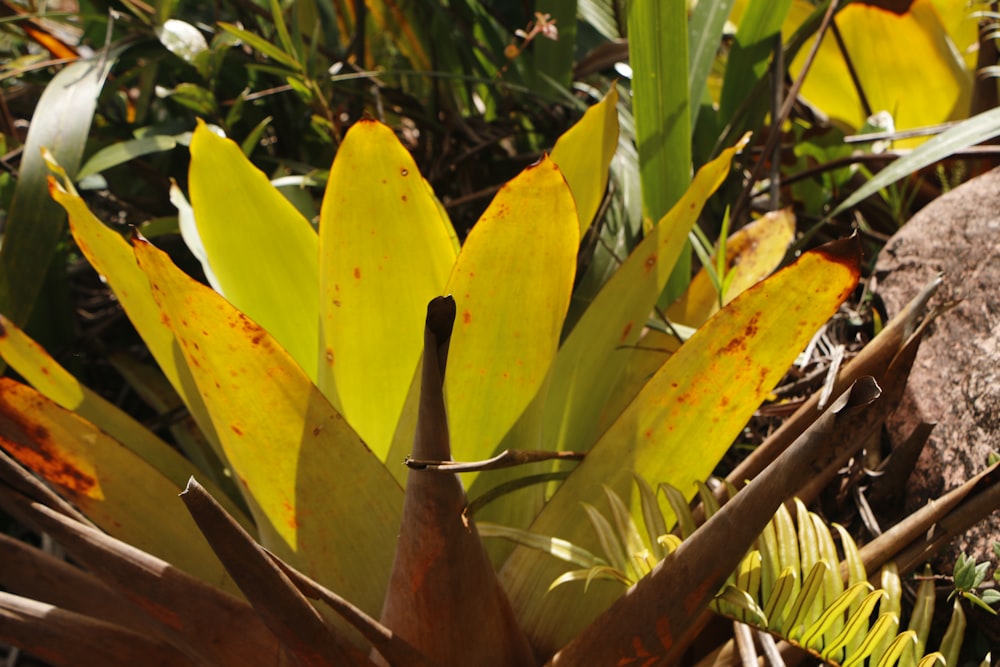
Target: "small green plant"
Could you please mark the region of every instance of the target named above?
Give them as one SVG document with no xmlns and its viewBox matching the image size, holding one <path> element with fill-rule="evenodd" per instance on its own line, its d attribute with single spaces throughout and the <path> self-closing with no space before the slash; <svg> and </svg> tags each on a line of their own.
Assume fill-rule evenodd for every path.
<svg viewBox="0 0 1000 667">
<path fill-rule="evenodd" d="M 987 576 L 992 563 L 988 561 L 977 563 L 963 552 L 958 557 L 955 562 L 953 575 L 954 589 L 949 596 L 949 600 L 956 596 L 962 598 L 996 616 L 996 610 L 991 606 L 1000 601 L 1000 592 L 995 588 L 980 589 Z M 1000 584 L 1000 567 L 994 570 L 992 579 Z M 993 543 L 993 551 L 1000 559 L 1000 543 Z"/>
</svg>

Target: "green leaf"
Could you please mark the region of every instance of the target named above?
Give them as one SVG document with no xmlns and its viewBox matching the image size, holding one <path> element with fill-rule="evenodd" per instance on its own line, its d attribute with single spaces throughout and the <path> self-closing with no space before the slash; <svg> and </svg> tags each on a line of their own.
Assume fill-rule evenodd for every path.
<svg viewBox="0 0 1000 667">
<path fill-rule="evenodd" d="M 680 1 L 636 0 L 627 4 L 629 58 L 633 74 L 632 85 L 636 143 L 638 148 L 644 220 L 659 221 L 685 194 L 691 181 L 691 114 L 688 84 L 688 26 L 686 4 Z M 667 290 L 668 304 L 682 292 L 690 277 L 690 251 L 677 254 L 677 262 Z"/>
<path fill-rule="evenodd" d="M 56 249 L 65 232 L 65 217 L 49 196 L 46 166 L 41 153 L 45 146 L 72 173 L 76 171 L 82 158 L 97 101 L 108 73 L 126 47 L 122 46 L 101 54 L 93 60 L 80 60 L 67 66 L 52 78 L 35 107 L 23 153 L 17 187 L 7 217 L 0 257 L 0 311 L 17 325 L 24 326 L 33 309 Z"/>
<path fill-rule="evenodd" d="M 844 662 L 842 667 L 859 667 L 865 663 L 865 659 L 873 655 L 878 647 L 884 642 L 891 639 L 898 624 L 898 618 L 894 614 L 882 613 L 866 634 L 858 649 Z"/>
<path fill-rule="evenodd" d="M 688 77 L 689 97 L 692 115 L 691 126 L 695 126 L 701 102 L 704 96 L 712 66 L 715 60 L 726 21 L 735 0 L 716 0 L 709 2 L 700 2 L 695 5 L 689 22 L 689 73 Z"/>
<path fill-rule="evenodd" d="M 361 120 L 348 131 L 333 162 L 320 216 L 320 291 L 321 353 L 318 385 L 378 457 L 386 456 L 421 354 L 426 306 L 432 297 L 441 295 L 456 257 L 449 233 L 451 226 L 411 156 L 388 127 L 374 121 Z"/>
<path fill-rule="evenodd" d="M 862 645 L 869 630 L 870 617 L 876 605 L 887 598 L 886 592 L 880 590 L 870 592 L 854 611 L 849 613 L 848 621 L 838 635 L 832 639 L 824 649 L 822 654 L 825 659 L 839 659 L 838 652 L 846 648 L 848 656 L 852 656 Z M 860 582 L 854 586 L 866 583 Z M 866 590 L 872 590 L 869 585 Z"/>
<path fill-rule="evenodd" d="M 871 586 L 866 582 L 859 582 L 842 593 L 826 607 L 820 617 L 809 627 L 803 633 L 801 643 L 804 647 L 819 650 L 825 645 L 824 635 L 836 628 L 836 635 L 843 629 L 843 618 L 850 605 L 863 593 L 871 592 Z"/>
<path fill-rule="evenodd" d="M 171 150 L 178 144 L 179 136 L 161 135 L 150 135 L 110 145 L 95 153 L 83 166 L 77 175 L 77 180 L 81 180 L 89 175 L 96 174 L 129 161 L 139 156 Z"/>
<path fill-rule="evenodd" d="M 237 144 L 216 134 L 205 123 L 199 123 L 192 138 L 189 180 L 190 197 L 196 223 L 212 272 L 226 298 L 235 306 L 268 331 L 311 378 L 315 379 L 318 367 L 319 276 L 317 234 L 309 223 L 285 197 L 272 187 L 267 177 L 249 162 Z"/>
<path fill-rule="evenodd" d="M 138 265 L 146 275 L 164 322 L 172 329 L 217 432 L 222 446 L 257 523 L 262 543 L 299 570 L 343 594 L 372 615 L 380 608 L 395 544 L 402 501 L 402 490 L 292 359 L 265 330 L 209 288 L 189 278 L 174 265 L 166 255 L 141 238 L 133 244 Z M 352 483 L 330 484 L 331 474 L 348 469 Z"/>
<path fill-rule="evenodd" d="M 541 551 L 555 558 L 586 568 L 608 565 L 605 560 L 596 556 L 589 551 L 559 538 L 541 535 L 524 530 L 487 522 L 477 522 L 476 525 L 481 537 L 503 538 L 524 546 Z"/>
<path fill-rule="evenodd" d="M 252 48 L 296 72 L 302 71 L 302 65 L 291 55 L 254 33 L 241 28 L 236 25 L 224 22 L 217 24 L 226 32 L 238 38 Z"/>
</svg>

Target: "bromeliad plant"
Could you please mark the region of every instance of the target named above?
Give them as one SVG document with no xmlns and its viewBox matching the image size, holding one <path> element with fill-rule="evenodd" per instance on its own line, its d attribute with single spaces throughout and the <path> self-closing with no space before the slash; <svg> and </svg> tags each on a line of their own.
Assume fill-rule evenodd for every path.
<svg viewBox="0 0 1000 667">
<path fill-rule="evenodd" d="M 699 170 L 686 194 L 634 250 L 572 328 L 564 328 L 580 238 L 596 213 L 617 134 L 613 96 L 589 112 L 546 157 L 504 186 L 460 249 L 450 223 L 407 152 L 384 125 L 363 120 L 348 132 L 331 169 L 317 232 L 244 158 L 238 147 L 201 124 L 191 142 L 190 194 L 195 224 L 220 295 L 185 275 L 159 250 L 136 234 L 129 242 L 96 219 L 55 164 L 49 191 L 68 212 L 78 248 L 107 281 L 197 426 L 177 434 L 187 459 L 81 384 L 7 320 L 1 320 L 0 353 L 33 387 L 0 379 L 0 445 L 18 461 L 4 457 L 0 501 L 7 512 L 55 536 L 86 570 L 44 560 L 63 585 L 27 574 L 43 556 L 5 538 L 7 585 L 29 597 L 0 594 L 0 636 L 62 664 L 128 664 L 134 655 L 166 664 L 542 664 L 590 664 L 595 655 L 648 662 L 676 660 L 704 610 L 779 504 L 796 490 L 792 482 L 752 485 L 715 516 L 703 533 L 720 557 L 708 560 L 693 538 L 622 598 L 619 585 L 547 588 L 566 568 L 542 550 L 480 543 L 476 517 L 595 549 L 594 536 L 578 516 L 581 501 L 599 505 L 610 487 L 635 518 L 643 512 L 643 499 L 632 492 L 633 474 L 686 489 L 707 475 L 798 353 L 853 289 L 858 277 L 857 252 L 850 240 L 824 246 L 736 296 L 649 376 L 633 382 L 627 370 L 635 346 L 703 204 L 727 175 L 737 145 Z M 796 481 L 837 463 L 840 449 L 791 448 L 781 473 Z M 474 518 L 464 513 L 466 494 L 447 460 L 479 461 L 532 460 L 514 472 L 473 465 L 463 480 L 470 496 L 499 496 Z M 748 503 L 757 510 L 733 536 L 719 518 Z M 568 471 L 559 451 L 586 452 L 583 461 Z M 179 489 L 191 515 L 171 500 Z M 84 635 L 91 653 L 80 658 Z"/>
</svg>

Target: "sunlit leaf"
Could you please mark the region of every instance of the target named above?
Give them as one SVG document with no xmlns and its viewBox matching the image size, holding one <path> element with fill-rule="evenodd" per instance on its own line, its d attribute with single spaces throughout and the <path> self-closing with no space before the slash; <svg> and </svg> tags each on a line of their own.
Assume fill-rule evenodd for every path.
<svg viewBox="0 0 1000 667">
<path fill-rule="evenodd" d="M 567 184 L 553 161 L 545 159 L 529 168 L 502 188 L 466 240 L 445 290 L 454 295 L 457 307 L 456 325 L 450 344 L 445 396 L 455 460 L 487 459 L 539 390 L 555 355 L 572 288 L 579 237 L 575 205 Z"/>
<path fill-rule="evenodd" d="M 44 349 L 0 314 L 0 356 L 41 394 L 60 406 L 87 420 L 130 450 L 179 488 L 183 488 L 187 479 L 199 469 L 136 420 L 85 386 L 47 354 Z M 206 485 L 220 500 L 229 512 L 245 525 L 249 525 L 248 519 L 210 482 L 206 480 Z M 202 475 L 212 476 L 222 470 L 201 470 Z"/>
<path fill-rule="evenodd" d="M 426 304 L 430 299 L 441 294 L 456 256 L 448 233 L 451 227 L 410 155 L 387 126 L 364 119 L 351 127 L 336 155 L 323 202 L 320 225 L 320 314 L 322 330 L 319 387 L 342 411 L 346 419 L 378 456 L 386 456 L 420 357 Z"/>
<path fill-rule="evenodd" d="M 317 235 L 309 223 L 286 198 L 271 186 L 267 177 L 249 162 L 237 144 L 216 134 L 203 122 L 195 130 L 190 146 L 191 160 L 189 177 L 190 197 L 196 224 L 213 273 L 228 301 L 268 330 L 311 378 L 315 378 L 318 367 L 318 339 L 319 295 L 318 288 Z"/>
<path fill-rule="evenodd" d="M 838 12 L 836 21 L 843 43 L 872 112 L 887 111 L 892 114 L 897 130 L 928 126 L 968 115 L 972 81 L 951 43 L 932 0 L 914 0 L 902 14 L 882 8 L 873 3 L 851 3 Z M 828 33 L 807 76 L 801 92 L 802 96 L 827 114 L 851 127 L 861 128 L 867 117 L 842 54 L 833 35 Z M 790 17 L 789 21 L 802 20 L 811 10 L 807 2 L 796 4 L 797 18 Z M 790 65 L 793 77 L 802 69 L 806 54 L 804 50 Z M 912 145 L 918 139 L 899 142 L 900 146 Z"/>
<path fill-rule="evenodd" d="M 569 335 L 560 349 L 553 367 L 551 384 L 546 397 L 546 419 L 542 442 L 548 448 L 585 450 L 597 438 L 594 430 L 605 402 L 628 359 L 627 347 L 636 341 L 686 242 L 688 233 L 705 202 L 728 174 L 731 159 L 738 148 L 725 150 L 719 158 L 699 170 L 690 189 L 632 253 L 603 288 Z"/>
<path fill-rule="evenodd" d="M 617 89 L 612 87 L 606 97 L 599 103 L 589 108 L 582 118 L 558 139 L 551 153 L 551 159 L 559 166 L 574 196 L 579 220 L 581 236 L 587 231 L 602 201 L 609 176 L 608 168 L 618 145 L 618 119 L 617 110 L 618 96 Z"/>
<path fill-rule="evenodd" d="M 816 331 L 852 291 L 859 276 L 855 243 L 846 240 L 804 255 L 796 263 L 743 293 L 712 319 L 664 364 L 554 495 L 531 527 L 534 532 L 555 535 L 589 549 L 594 540 L 578 522 L 579 503 L 600 497 L 601 484 L 607 484 L 623 497 L 631 497 L 632 516 L 641 516 L 640 500 L 630 494 L 632 472 L 688 490 L 695 480 L 705 479 L 754 411 Z M 564 588 L 541 597 L 538 592 L 559 573 L 558 565 L 522 548 L 515 551 L 503 566 L 502 575 L 525 627 L 534 628 L 536 643 L 554 650 L 611 600 L 593 590 L 585 600 L 568 600 Z"/>
<path fill-rule="evenodd" d="M 795 227 L 795 216 L 789 208 L 769 213 L 740 229 L 727 240 L 725 252 L 728 287 L 722 300 L 726 304 L 745 290 L 771 273 L 780 263 L 794 237 Z M 697 328 L 719 309 L 719 295 L 705 267 L 701 268 L 692 280 L 684 294 L 667 311 L 668 320 Z"/>
<path fill-rule="evenodd" d="M 402 497 L 400 487 L 289 356 L 266 331 L 209 288 L 188 278 L 160 251 L 142 239 L 135 240 L 135 256 L 162 311 L 164 320 L 173 330 L 214 423 L 223 448 L 256 519 L 262 543 L 308 575 L 342 593 L 371 614 L 380 607 L 391 561 Z M 329 481 L 344 471 L 351 473 L 333 485 Z"/>
</svg>

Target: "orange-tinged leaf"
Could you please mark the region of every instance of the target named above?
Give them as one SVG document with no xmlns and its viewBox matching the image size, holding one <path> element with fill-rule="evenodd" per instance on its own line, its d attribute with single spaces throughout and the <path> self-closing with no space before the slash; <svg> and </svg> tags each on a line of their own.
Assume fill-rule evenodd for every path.
<svg viewBox="0 0 1000 667">
<path fill-rule="evenodd" d="M 576 203 L 581 237 L 587 231 L 597 212 L 604 195 L 609 176 L 609 166 L 618 144 L 619 125 L 617 112 L 618 92 L 613 86 L 603 100 L 586 111 L 583 117 L 558 139 L 551 153 L 551 158 L 560 168 L 573 194 Z"/>
<path fill-rule="evenodd" d="M 41 394 L 55 403 L 87 420 L 124 445 L 179 488 L 183 488 L 188 478 L 198 470 L 195 466 L 136 420 L 85 386 L 47 354 L 44 349 L 0 314 L 0 356 Z M 248 518 L 213 483 L 206 480 L 206 486 L 245 527 L 250 525 Z"/>
<path fill-rule="evenodd" d="M 468 236 L 446 289 L 456 298 L 457 316 L 451 343 L 445 390 L 455 460 L 473 460 L 487 458 L 534 397 L 546 376 L 557 349 L 573 283 L 579 236 L 575 204 L 565 180 L 554 162 L 545 157 L 504 186 Z"/>
<path fill-rule="evenodd" d="M 451 226 L 412 158 L 387 126 L 365 119 L 350 128 L 334 160 L 322 206 L 320 228 L 320 315 L 322 342 L 318 385 L 328 398 L 336 397 L 337 405 L 350 424 L 380 458 L 386 455 L 420 356 L 425 306 L 430 299 L 441 294 L 456 255 L 449 233 Z"/>
<path fill-rule="evenodd" d="M 316 232 L 302 215 L 245 156 L 237 144 L 216 134 L 205 123 L 199 123 L 192 136 L 189 181 L 190 197 L 199 234 L 206 250 L 209 263 L 227 299 L 268 331 L 314 380 L 318 369 L 318 245 Z"/>
<path fill-rule="evenodd" d="M 176 495 L 184 488 L 165 477 L 153 467 L 89 422 L 59 406 L 31 388 L 7 378 L 0 378 L 0 445 L 23 464 L 44 479 L 99 526 L 110 534 L 138 548 L 158 556 L 207 582 L 232 592 L 237 590 L 193 521 L 185 515 Z"/>
<path fill-rule="evenodd" d="M 735 232 L 726 242 L 726 272 L 728 283 L 723 299 L 723 303 L 728 303 L 741 293 L 770 274 L 780 263 L 794 237 L 795 227 L 795 216 L 789 208 L 771 212 Z M 684 294 L 667 311 L 668 320 L 694 328 L 699 327 L 712 315 L 719 310 L 719 296 L 706 270 L 703 266 L 692 280 Z"/>
<path fill-rule="evenodd" d="M 256 519 L 262 543 L 294 566 L 373 613 L 381 604 L 398 524 L 402 499 L 401 489 L 283 348 L 263 329 L 218 294 L 183 274 L 161 251 L 142 239 L 135 240 L 135 255 L 167 322 L 174 332 L 216 428 L 222 446 Z"/>
<path fill-rule="evenodd" d="M 59 180 L 49 177 L 49 193 L 67 211 L 71 232 L 80 250 L 97 272 L 105 278 L 134 326 L 164 374 L 184 401 L 205 436 L 213 446 L 217 446 L 217 439 L 210 420 L 196 389 L 191 382 L 186 363 L 176 347 L 173 333 L 161 320 L 160 312 L 150 292 L 148 281 L 136 264 L 132 250 L 124 239 L 94 216 L 77 193 L 63 170 L 50 160 L 49 167 L 58 174 Z"/>
<path fill-rule="evenodd" d="M 862 87 L 873 112 L 887 111 L 893 116 L 897 130 L 928 126 L 968 116 L 972 79 L 954 50 L 932 0 L 914 0 L 905 13 L 900 14 L 865 3 L 851 3 L 837 13 L 837 25 Z M 833 36 L 827 34 L 803 85 L 802 96 L 832 117 L 858 129 L 864 124 L 866 117 L 843 57 Z M 789 15 L 789 22 L 801 21 L 810 9 L 807 3 L 797 3 Z M 790 67 L 792 74 L 797 75 L 807 55 L 803 49 Z M 920 138 L 898 142 L 896 146 L 905 147 L 926 140 Z"/>
<path fill-rule="evenodd" d="M 602 484 L 606 484 L 631 503 L 632 516 L 641 517 L 640 499 L 633 491 L 632 472 L 654 483 L 666 482 L 694 496 L 694 481 L 705 479 L 759 405 L 812 336 L 850 294 L 858 280 L 858 247 L 853 240 L 836 242 L 804 255 L 794 264 L 744 292 L 708 322 L 666 362 L 587 455 L 532 524 L 532 532 L 564 538 L 584 548 L 596 548 L 593 536 L 579 519 L 579 502 L 595 502 L 603 495 Z M 583 628 L 613 597 L 592 588 L 587 598 L 565 586 L 546 595 L 542 592 L 565 568 L 535 551 L 519 547 L 503 566 L 502 577 L 524 627 L 532 629 L 534 644 L 543 651 L 555 650 Z"/>
<path fill-rule="evenodd" d="M 595 427 L 608 396 L 628 360 L 628 347 L 634 344 L 665 285 L 673 266 L 687 241 L 687 236 L 705 202 L 728 174 L 732 157 L 743 144 L 724 151 L 720 156 L 700 169 L 684 196 L 650 232 L 602 289 L 564 342 L 555 360 L 545 406 L 546 414 L 542 442 L 546 448 L 585 450 L 596 438 Z"/>
</svg>

